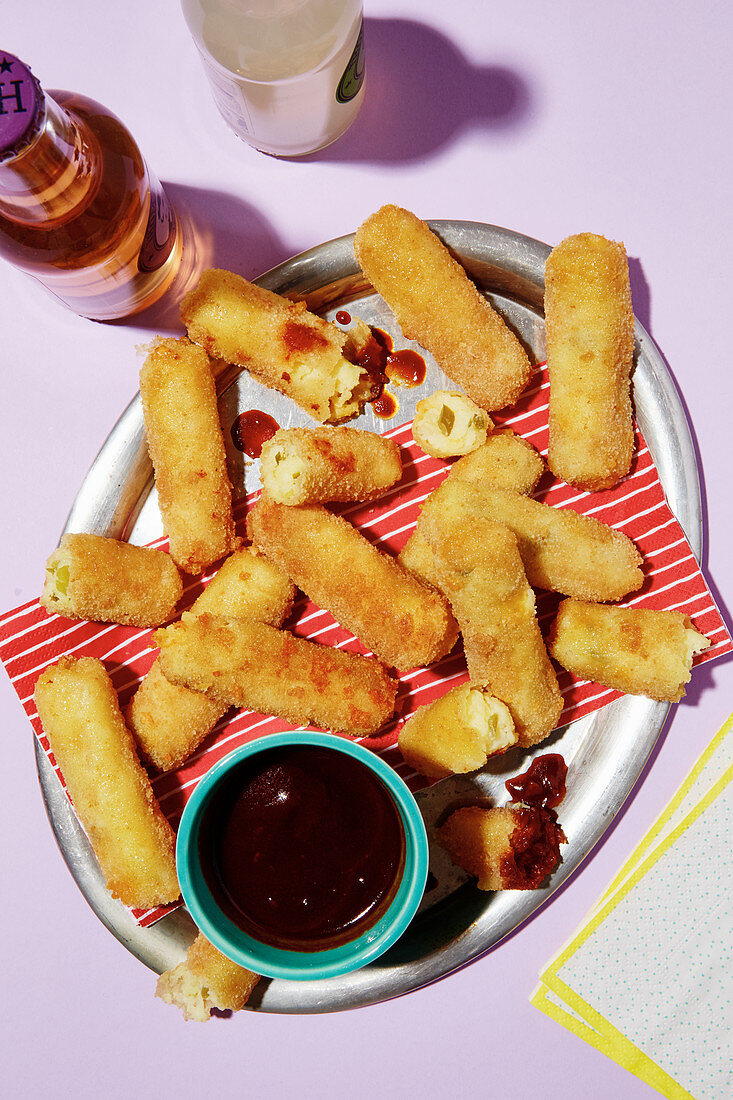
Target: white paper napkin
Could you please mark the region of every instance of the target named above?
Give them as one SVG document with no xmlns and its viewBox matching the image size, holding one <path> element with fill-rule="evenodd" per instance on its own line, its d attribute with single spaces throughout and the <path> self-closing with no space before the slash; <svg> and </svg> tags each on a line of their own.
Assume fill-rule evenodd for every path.
<svg viewBox="0 0 733 1100">
<path fill-rule="evenodd" d="M 733 795 L 733 714 L 707 749 L 681 789 L 613 881 L 585 926 L 540 976 L 542 983 L 531 1002 L 670 1098 L 692 1097 L 696 1100 L 730 1100 L 733 1096 Z"/>
</svg>

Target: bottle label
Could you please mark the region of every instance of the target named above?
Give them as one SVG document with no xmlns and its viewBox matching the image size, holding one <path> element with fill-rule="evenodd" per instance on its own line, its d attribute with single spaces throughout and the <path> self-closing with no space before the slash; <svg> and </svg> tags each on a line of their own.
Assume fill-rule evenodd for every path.
<svg viewBox="0 0 733 1100">
<path fill-rule="evenodd" d="M 248 135 L 253 134 L 253 127 L 244 95 L 236 80 L 225 73 L 218 70 L 207 61 L 206 57 L 202 55 L 205 69 L 212 91 L 214 100 L 222 116 L 230 127 L 237 133 Z"/>
<path fill-rule="evenodd" d="M 336 98 L 339 103 L 347 103 L 357 95 L 363 84 L 365 72 L 365 57 L 363 20 L 362 20 L 356 44 L 336 90 Z"/>
<path fill-rule="evenodd" d="M 148 170 L 150 189 L 150 207 L 146 229 L 138 260 L 138 268 L 141 272 L 148 273 L 156 271 L 166 262 L 174 246 L 176 234 L 176 218 L 172 207 L 159 182 Z"/>
</svg>

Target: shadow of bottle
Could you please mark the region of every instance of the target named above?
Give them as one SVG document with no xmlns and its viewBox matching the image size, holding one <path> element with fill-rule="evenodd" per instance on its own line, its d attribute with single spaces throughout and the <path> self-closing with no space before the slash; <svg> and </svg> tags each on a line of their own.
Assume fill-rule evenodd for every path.
<svg viewBox="0 0 733 1100">
<path fill-rule="evenodd" d="M 500 65 L 475 66 L 446 36 L 431 27 L 413 20 L 367 18 L 364 23 L 366 55 L 366 90 L 362 108 L 350 130 L 333 145 L 298 160 L 325 162 L 407 163 L 425 159 L 436 154 L 465 131 L 475 128 L 502 130 L 515 129 L 527 121 L 532 108 L 529 84 L 520 74 Z"/>
</svg>

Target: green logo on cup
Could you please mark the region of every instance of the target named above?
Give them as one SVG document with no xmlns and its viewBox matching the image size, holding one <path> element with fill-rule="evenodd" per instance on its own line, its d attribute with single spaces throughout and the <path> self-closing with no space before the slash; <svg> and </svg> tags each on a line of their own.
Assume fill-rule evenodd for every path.
<svg viewBox="0 0 733 1100">
<path fill-rule="evenodd" d="M 363 22 L 362 23 L 356 44 L 336 91 L 336 100 L 341 103 L 347 103 L 355 97 L 363 84 L 365 68 Z"/>
</svg>

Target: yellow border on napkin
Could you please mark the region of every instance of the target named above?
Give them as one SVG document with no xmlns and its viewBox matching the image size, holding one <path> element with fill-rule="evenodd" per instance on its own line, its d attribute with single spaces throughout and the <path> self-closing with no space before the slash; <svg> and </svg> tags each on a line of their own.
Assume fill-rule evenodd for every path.
<svg viewBox="0 0 733 1100">
<path fill-rule="evenodd" d="M 554 957 L 540 976 L 542 983 L 531 998 L 531 1003 L 541 1011 L 653 1087 L 670 1100 L 695 1100 L 690 1094 L 560 978 L 557 972 L 575 952 L 597 929 L 615 907 L 638 883 L 656 862 L 715 799 L 733 779 L 733 764 L 729 767 L 673 831 L 649 853 L 655 839 L 698 777 L 724 738 L 733 728 L 732 714 L 712 740 L 677 793 L 616 876 L 589 919 L 573 939 Z M 583 1019 L 583 1023 L 546 996 L 548 989 Z"/>
<path fill-rule="evenodd" d="M 733 714 L 731 714 L 704 751 L 682 785 L 648 832 L 626 861 L 596 904 L 596 908 L 600 908 L 611 897 L 621 884 L 639 864 L 645 852 L 651 848 L 656 838 L 684 799 L 724 739 L 733 729 Z"/>
</svg>

